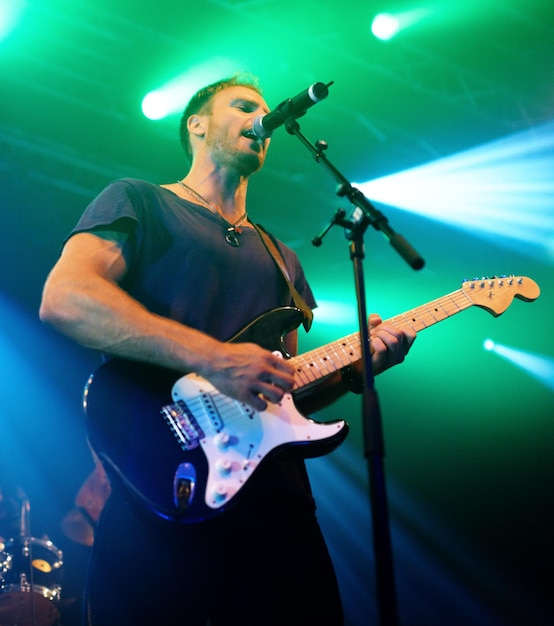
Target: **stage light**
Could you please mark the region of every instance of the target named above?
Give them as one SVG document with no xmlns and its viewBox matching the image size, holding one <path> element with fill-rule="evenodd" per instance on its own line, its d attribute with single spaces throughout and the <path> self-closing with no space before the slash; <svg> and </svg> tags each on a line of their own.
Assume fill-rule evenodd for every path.
<svg viewBox="0 0 554 626">
<path fill-rule="evenodd" d="M 490 351 L 494 349 L 495 346 L 494 341 L 490 339 L 486 339 L 483 346 L 486 351 Z"/>
<path fill-rule="evenodd" d="M 345 294 L 343 300 L 340 300 L 340 293 L 336 299 L 331 299 L 318 298 L 317 317 L 318 323 L 330 326 L 337 326 L 337 320 L 340 320 L 340 326 L 356 325 L 356 312 L 355 303 L 352 302 L 349 296 Z"/>
<path fill-rule="evenodd" d="M 188 102 L 197 90 L 226 76 L 231 75 L 237 71 L 238 65 L 228 59 L 213 59 L 209 62 L 197 65 L 161 86 L 149 92 L 142 100 L 142 113 L 151 120 L 160 120 L 181 113 Z"/>
<path fill-rule="evenodd" d="M 554 178 L 551 173 L 554 156 L 554 123 L 549 123 L 467 151 L 408 170 L 356 185 L 370 200 L 425 216 L 431 219 L 452 225 L 478 236 L 491 239 L 498 244 L 554 261 L 554 218 L 552 214 L 554 203 Z"/>
<path fill-rule="evenodd" d="M 509 346 L 496 343 L 488 339 L 485 343 L 485 348 L 489 351 L 493 352 L 529 374 L 529 375 L 543 383 L 549 389 L 554 390 L 554 358 L 528 352 Z M 490 347 L 486 348 L 489 341 Z"/>
<path fill-rule="evenodd" d="M 0 0 L 0 40 L 1 40 L 8 36 L 16 27 L 27 4 L 27 0 Z"/>
<path fill-rule="evenodd" d="M 152 120 L 158 120 L 166 117 L 171 110 L 171 106 L 165 93 L 161 91 L 152 91 L 145 96 L 142 102 L 142 113 L 148 118 Z"/>
<path fill-rule="evenodd" d="M 371 29 L 373 35 L 379 39 L 386 41 L 392 38 L 398 33 L 400 26 L 398 19 L 393 15 L 386 13 L 376 15 L 372 22 Z"/>
<path fill-rule="evenodd" d="M 380 40 L 387 41 L 393 38 L 400 32 L 428 17 L 433 12 L 426 8 L 400 12 L 395 14 L 387 13 L 379 13 L 373 19 L 371 25 L 371 31 L 374 36 Z"/>
</svg>

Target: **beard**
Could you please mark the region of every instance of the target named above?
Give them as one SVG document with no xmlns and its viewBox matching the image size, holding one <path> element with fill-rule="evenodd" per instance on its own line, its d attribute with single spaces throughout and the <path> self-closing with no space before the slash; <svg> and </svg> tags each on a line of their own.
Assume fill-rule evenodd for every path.
<svg viewBox="0 0 554 626">
<path fill-rule="evenodd" d="M 219 166 L 236 170 L 238 175 L 247 177 L 260 170 L 264 162 L 264 156 L 261 148 L 259 153 L 251 149 L 244 148 L 240 148 L 235 137 L 231 137 L 227 127 L 220 125 L 215 125 L 212 121 L 207 130 L 205 141 L 214 162 Z"/>
</svg>

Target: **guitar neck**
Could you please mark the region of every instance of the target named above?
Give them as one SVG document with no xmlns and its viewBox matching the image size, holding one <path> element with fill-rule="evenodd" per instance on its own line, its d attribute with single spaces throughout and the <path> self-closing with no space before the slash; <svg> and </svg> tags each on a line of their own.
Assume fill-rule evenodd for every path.
<svg viewBox="0 0 554 626">
<path fill-rule="evenodd" d="M 309 351 L 291 359 L 297 368 L 295 378 L 294 391 L 307 386 L 342 368 L 361 360 L 362 356 L 360 337 L 359 331 L 318 348 Z M 461 289 L 389 319 L 385 323 L 396 327 L 405 326 L 411 327 L 414 331 L 419 332 L 472 306 L 475 302 Z"/>
</svg>

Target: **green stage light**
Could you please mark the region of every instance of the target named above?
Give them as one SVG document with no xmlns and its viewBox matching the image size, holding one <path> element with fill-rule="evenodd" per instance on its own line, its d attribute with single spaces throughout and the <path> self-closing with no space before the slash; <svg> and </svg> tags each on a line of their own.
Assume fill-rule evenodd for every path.
<svg viewBox="0 0 554 626">
<path fill-rule="evenodd" d="M 149 93 L 145 96 L 142 102 L 142 112 L 148 119 L 155 120 L 162 119 L 167 116 L 171 108 L 168 99 L 162 90 L 157 90 Z"/>
<path fill-rule="evenodd" d="M 0 40 L 1 40 L 8 36 L 16 27 L 27 4 L 26 0 L 0 0 Z"/>
<path fill-rule="evenodd" d="M 375 16 L 371 24 L 371 31 L 374 36 L 380 40 L 387 41 L 393 38 L 400 32 L 430 17 L 433 12 L 431 8 L 421 8 L 407 11 L 405 11 L 393 14 L 389 13 L 380 13 Z"/>
<path fill-rule="evenodd" d="M 384 41 L 389 40 L 397 34 L 400 28 L 399 20 L 393 15 L 386 13 L 381 13 L 374 17 L 371 26 L 371 30 L 374 36 Z"/>
<path fill-rule="evenodd" d="M 187 103 L 197 90 L 211 83 L 236 73 L 238 65 L 228 59 L 213 59 L 206 63 L 196 65 L 163 85 L 149 92 L 142 100 L 142 113 L 151 120 L 160 120 L 170 116 L 182 113 Z"/>
</svg>

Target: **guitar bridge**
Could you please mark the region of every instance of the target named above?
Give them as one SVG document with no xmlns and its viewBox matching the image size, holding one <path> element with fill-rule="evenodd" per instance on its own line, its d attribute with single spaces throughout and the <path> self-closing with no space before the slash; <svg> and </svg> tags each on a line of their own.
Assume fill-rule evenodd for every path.
<svg viewBox="0 0 554 626">
<path fill-rule="evenodd" d="M 205 436 L 203 431 L 183 400 L 179 400 L 173 404 L 162 407 L 161 412 L 176 438 L 178 439 L 183 450 L 188 451 L 194 449 L 199 445 L 198 441 Z"/>
</svg>

